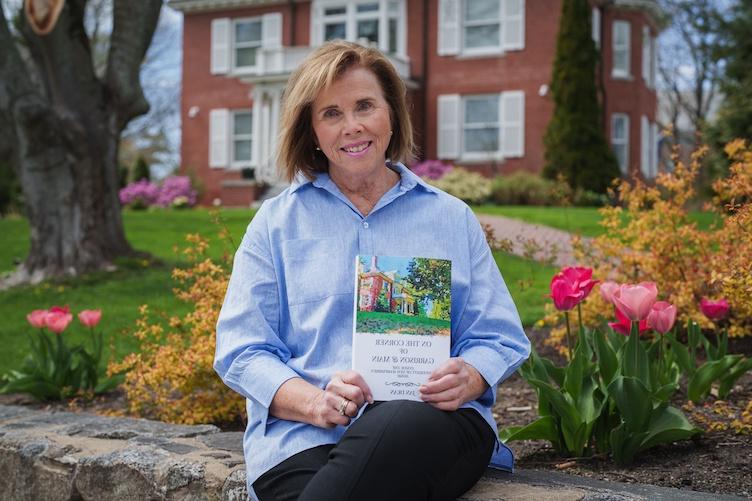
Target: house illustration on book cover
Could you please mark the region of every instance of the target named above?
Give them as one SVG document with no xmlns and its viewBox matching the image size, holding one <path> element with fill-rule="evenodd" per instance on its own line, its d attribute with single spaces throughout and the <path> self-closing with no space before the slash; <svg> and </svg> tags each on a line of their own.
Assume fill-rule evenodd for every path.
<svg viewBox="0 0 752 501">
<path fill-rule="evenodd" d="M 407 315 L 417 315 L 416 295 L 406 284 L 396 280 L 396 271 L 383 272 L 378 267 L 378 256 L 371 256 L 369 271 L 360 274 L 358 295 L 359 299 L 358 310 L 363 311 L 376 311 L 380 300 L 382 301 L 383 309 L 389 312 Z"/>
</svg>

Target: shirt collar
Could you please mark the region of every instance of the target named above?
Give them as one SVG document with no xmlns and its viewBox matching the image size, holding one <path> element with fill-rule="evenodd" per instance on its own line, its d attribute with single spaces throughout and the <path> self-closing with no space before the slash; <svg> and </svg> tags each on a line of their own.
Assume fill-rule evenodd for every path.
<svg viewBox="0 0 752 501">
<path fill-rule="evenodd" d="M 438 190 L 423 180 L 400 162 L 391 162 L 387 161 L 387 166 L 400 175 L 400 187 L 401 191 L 409 191 L 417 186 L 430 193 L 438 193 Z M 323 188 L 328 185 L 331 181 L 328 173 L 317 173 L 314 179 L 307 178 L 302 172 L 298 172 L 295 178 L 290 185 L 290 192 L 295 193 L 303 187 L 310 184 L 318 188 Z"/>
</svg>

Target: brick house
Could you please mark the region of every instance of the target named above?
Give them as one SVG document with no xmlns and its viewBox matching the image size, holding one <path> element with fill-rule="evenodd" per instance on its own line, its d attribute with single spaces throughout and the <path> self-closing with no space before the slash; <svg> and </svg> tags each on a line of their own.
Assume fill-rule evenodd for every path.
<svg viewBox="0 0 752 501">
<path fill-rule="evenodd" d="M 417 315 L 416 299 L 404 284 L 395 279 L 397 273 L 381 271 L 378 267 L 376 256 L 372 256 L 369 270 L 360 272 L 358 278 L 358 310 L 363 311 L 376 311 L 379 297 L 383 298 L 391 313 L 398 313 L 406 315 Z"/>
<path fill-rule="evenodd" d="M 522 169 L 540 173 L 544 163 L 543 136 L 553 110 L 549 88 L 562 0 L 171 0 L 168 5 L 184 13 L 182 96 L 182 167 L 194 171 L 205 185 L 203 204 L 218 199 L 225 205 L 248 205 L 255 196 L 253 177 L 270 184 L 279 183 L 273 161 L 281 94 L 292 69 L 316 46 L 329 39 L 340 38 L 375 44 L 387 54 L 407 84 L 421 158 L 438 158 L 488 174 L 507 173 Z M 602 54 L 598 78 L 602 92 L 604 128 L 625 174 L 639 173 L 648 178 L 657 173 L 657 154 L 655 41 L 664 16 L 655 0 L 592 0 L 593 37 Z"/>
</svg>

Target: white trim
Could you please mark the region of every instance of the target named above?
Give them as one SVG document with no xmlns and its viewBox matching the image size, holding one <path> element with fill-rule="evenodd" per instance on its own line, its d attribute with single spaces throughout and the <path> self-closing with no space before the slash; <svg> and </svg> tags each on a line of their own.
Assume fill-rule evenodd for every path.
<svg viewBox="0 0 752 501">
<path fill-rule="evenodd" d="M 611 74 L 613 78 L 622 79 L 626 79 L 631 78 L 631 23 L 626 20 L 614 20 L 612 24 L 612 69 Z M 617 51 L 622 51 L 626 52 L 625 62 L 627 67 L 617 67 L 616 55 Z M 617 32 L 624 29 L 623 33 L 626 38 L 625 43 L 617 43 Z"/>
<path fill-rule="evenodd" d="M 602 17 L 600 7 L 596 6 L 592 8 L 591 21 L 591 35 L 597 49 L 601 49 L 601 23 Z"/>
<path fill-rule="evenodd" d="M 209 115 L 209 166 L 212 168 L 225 168 L 228 166 L 229 156 L 228 130 L 229 128 L 229 110 L 224 109 L 211 109 Z"/>
<path fill-rule="evenodd" d="M 437 45 L 437 52 L 439 56 L 454 55 L 460 53 L 461 23 L 461 4 L 460 0 L 439 0 L 438 10 Z"/>
<path fill-rule="evenodd" d="M 500 114 L 499 118 L 500 126 L 500 148 L 502 155 L 506 158 L 521 158 L 525 156 L 525 96 L 524 91 L 512 91 L 502 92 L 500 98 Z M 519 115 L 514 119 L 508 119 L 508 112 L 512 106 L 518 107 Z M 512 133 L 518 136 L 513 140 L 517 144 L 516 148 L 509 144 Z"/>
<path fill-rule="evenodd" d="M 230 34 L 231 24 L 229 18 L 218 18 L 212 20 L 211 24 L 210 45 L 210 73 L 215 75 L 220 74 L 225 74 L 230 70 L 231 32 Z"/>
<path fill-rule="evenodd" d="M 231 58 L 231 67 L 233 73 L 255 72 L 259 66 L 259 57 L 263 42 L 263 19 L 260 15 L 254 17 L 248 17 L 232 19 L 231 28 L 230 46 Z M 238 66 L 236 60 L 238 44 L 235 40 L 236 26 L 243 23 L 259 23 L 260 27 L 259 31 L 260 37 L 257 43 L 253 42 L 243 42 L 241 48 L 256 48 L 256 53 L 255 64 L 251 66 Z"/>
<path fill-rule="evenodd" d="M 611 129 L 610 133 L 612 150 L 615 145 L 624 146 L 625 152 L 623 166 L 620 162 L 619 166 L 621 171 L 625 175 L 629 173 L 630 143 L 630 118 L 628 114 L 624 113 L 613 113 L 611 116 Z M 624 138 L 615 138 L 614 135 L 615 128 L 614 124 L 616 120 L 624 120 Z"/>
<path fill-rule="evenodd" d="M 247 109 L 240 109 L 230 110 L 229 115 L 229 125 L 228 136 L 230 161 L 229 164 L 231 169 L 239 169 L 254 166 L 253 159 L 253 153 L 254 131 L 253 127 L 254 123 L 254 115 L 252 107 Z M 236 116 L 241 113 L 248 114 L 251 116 L 251 133 L 238 136 L 235 133 L 235 124 Z M 249 141 L 251 146 L 249 159 L 240 161 L 235 158 L 235 141 L 239 141 L 238 140 Z"/>
<path fill-rule="evenodd" d="M 502 49 L 506 51 L 524 50 L 525 46 L 525 15 L 526 9 L 525 0 L 503 0 L 501 8 L 501 33 L 500 31 Z M 514 39 L 508 39 L 512 27 L 518 23 L 518 36 Z M 517 8 L 517 14 L 511 13 L 515 4 Z"/>
<path fill-rule="evenodd" d="M 461 118 L 461 99 L 459 94 L 449 94 L 447 95 L 439 95 L 437 99 L 437 157 L 441 159 L 456 159 L 460 153 L 460 140 L 461 132 L 460 128 Z"/>
</svg>

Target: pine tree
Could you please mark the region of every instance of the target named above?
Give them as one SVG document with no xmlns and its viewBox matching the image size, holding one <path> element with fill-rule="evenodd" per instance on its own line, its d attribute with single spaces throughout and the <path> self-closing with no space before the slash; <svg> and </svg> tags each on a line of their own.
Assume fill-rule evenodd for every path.
<svg viewBox="0 0 752 501">
<path fill-rule="evenodd" d="M 143 180 L 150 181 L 151 177 L 150 169 L 146 161 L 143 156 L 139 156 L 136 161 L 132 171 L 131 182 L 135 182 Z"/>
<path fill-rule="evenodd" d="M 579 188 L 603 193 L 614 178 L 620 175 L 615 157 L 604 135 L 601 125 L 601 110 L 597 95 L 596 82 L 596 68 L 598 53 L 591 35 L 591 10 L 587 0 L 564 0 L 558 35 L 551 88 L 555 109 L 544 138 L 545 156 L 544 176 L 553 179 L 563 174 L 572 188 Z"/>
</svg>

